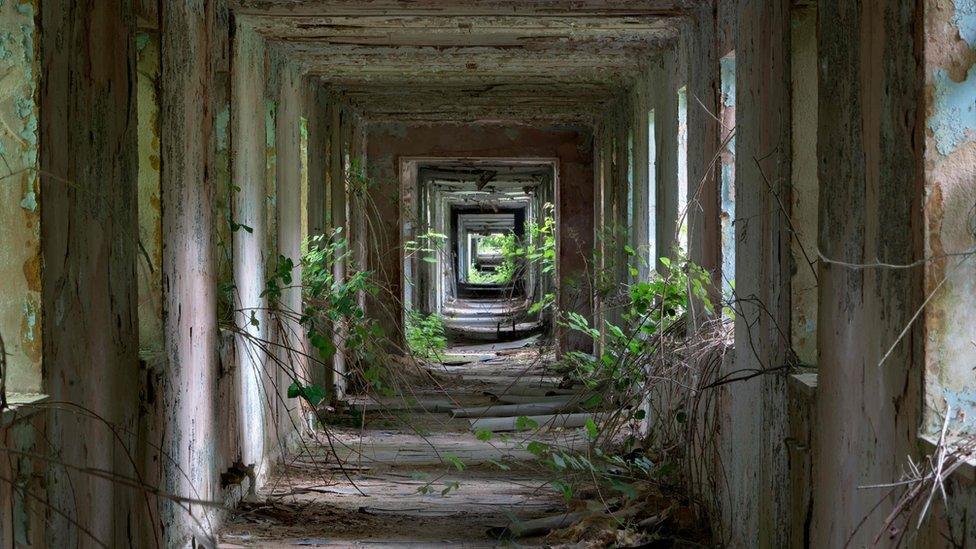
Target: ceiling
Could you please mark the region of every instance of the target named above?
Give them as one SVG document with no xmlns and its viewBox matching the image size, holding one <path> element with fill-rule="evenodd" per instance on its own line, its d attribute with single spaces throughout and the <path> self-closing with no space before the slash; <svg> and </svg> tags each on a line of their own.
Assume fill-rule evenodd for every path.
<svg viewBox="0 0 976 549">
<path fill-rule="evenodd" d="M 274 51 L 298 63 L 310 75 L 343 94 L 352 107 L 371 120 L 455 122 L 494 121 L 531 121 L 584 122 L 630 84 L 641 68 L 663 48 L 673 43 L 690 0 L 237 0 L 234 14 L 262 34 Z"/>
</svg>

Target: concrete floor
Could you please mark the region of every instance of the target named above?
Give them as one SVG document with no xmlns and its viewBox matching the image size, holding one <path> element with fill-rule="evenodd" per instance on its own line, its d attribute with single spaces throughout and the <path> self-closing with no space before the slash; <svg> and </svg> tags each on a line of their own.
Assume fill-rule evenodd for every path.
<svg viewBox="0 0 976 549">
<path fill-rule="evenodd" d="M 447 394 L 430 388 L 418 388 L 413 398 L 378 401 L 363 397 L 351 397 L 348 402 L 351 409 L 367 404 L 360 425 L 329 426 L 329 432 L 320 431 L 319 441 L 288 461 L 261 490 L 257 502 L 243 502 L 233 514 L 220 536 L 221 547 L 279 547 L 302 546 L 337 547 L 491 547 L 508 544 L 489 536 L 489 528 L 506 526 L 513 518 L 523 520 L 560 513 L 567 508 L 559 494 L 548 486 L 548 472 L 532 462 L 533 455 L 520 448 L 525 438 L 578 447 L 585 438 L 576 430 L 557 430 L 483 442 L 470 431 L 468 419 L 452 419 L 446 408 L 455 405 L 489 405 L 493 400 L 485 393 L 500 394 L 529 387 L 555 387 L 555 380 L 544 376 L 543 366 L 548 358 L 532 346 L 518 348 L 522 343 L 468 345 L 449 349 L 447 364 L 433 367 L 442 379 L 449 380 Z M 519 540 L 522 545 L 540 545 L 542 539 Z M 463 465 L 463 470 L 453 463 L 455 456 Z"/>
</svg>

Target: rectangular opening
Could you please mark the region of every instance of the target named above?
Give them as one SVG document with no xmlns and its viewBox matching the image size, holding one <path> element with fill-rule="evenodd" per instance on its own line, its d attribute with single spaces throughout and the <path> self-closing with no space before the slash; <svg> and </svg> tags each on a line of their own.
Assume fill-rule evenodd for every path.
<svg viewBox="0 0 976 549">
<path fill-rule="evenodd" d="M 736 250 L 735 227 L 735 160 L 736 88 L 736 67 L 734 50 L 720 59 L 720 79 L 721 93 L 719 111 L 719 117 L 721 122 L 720 179 L 721 191 L 720 191 L 722 255 L 722 287 L 723 301 L 732 299 L 735 286 L 735 254 Z"/>
<path fill-rule="evenodd" d="M 657 149 L 655 119 L 655 110 L 651 109 L 648 115 L 648 187 L 647 191 L 648 213 L 648 240 L 647 257 L 648 265 L 654 266 L 657 260 L 656 241 L 656 217 L 658 180 L 657 167 Z"/>
<path fill-rule="evenodd" d="M 678 209 L 679 223 L 677 244 L 683 253 L 688 251 L 688 239 L 687 230 L 688 226 L 687 217 L 688 175 L 688 113 L 687 90 L 683 85 L 678 91 L 678 149 L 677 153 L 678 169 Z"/>
</svg>

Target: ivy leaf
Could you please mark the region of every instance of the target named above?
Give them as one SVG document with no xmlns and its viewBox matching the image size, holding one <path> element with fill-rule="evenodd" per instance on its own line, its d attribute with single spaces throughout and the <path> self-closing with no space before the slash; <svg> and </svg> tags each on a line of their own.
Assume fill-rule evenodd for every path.
<svg viewBox="0 0 976 549">
<path fill-rule="evenodd" d="M 454 482 L 447 483 L 444 488 L 441 492 L 441 496 L 445 496 L 449 494 L 452 490 L 457 491 L 460 486 L 459 482 L 453 481 Z"/>
<path fill-rule="evenodd" d="M 603 402 L 603 394 L 595 393 L 583 402 L 583 408 L 591 408 L 596 406 Z"/>
<path fill-rule="evenodd" d="M 321 334 L 316 333 L 311 336 L 309 341 L 312 346 L 318 350 L 321 357 L 324 361 L 330 358 L 336 353 L 336 347 L 330 339 Z"/>
<path fill-rule="evenodd" d="M 445 460 L 452 464 L 458 471 L 462 471 L 465 469 L 465 465 L 461 459 L 457 456 L 452 454 L 445 456 Z"/>
<path fill-rule="evenodd" d="M 314 407 L 321 403 L 326 398 L 326 392 L 323 387 L 316 385 L 311 385 L 306 387 L 305 386 L 303 397 Z"/>
<path fill-rule="evenodd" d="M 291 383 L 287 390 L 287 396 L 290 398 L 297 398 L 301 397 L 314 407 L 320 403 L 325 399 L 326 395 L 325 389 L 317 385 L 302 386 L 298 381 Z"/>
<path fill-rule="evenodd" d="M 549 446 L 546 444 L 536 441 L 531 441 L 527 446 L 526 450 L 538 457 L 543 455 L 548 452 Z"/>
<path fill-rule="evenodd" d="M 558 492 L 560 492 L 565 500 L 568 501 L 572 499 L 573 491 L 571 486 L 567 483 L 561 480 L 554 480 L 552 483 L 553 488 Z"/>
<path fill-rule="evenodd" d="M 516 420 L 515 427 L 516 425 L 516 430 L 529 430 L 538 428 L 538 423 L 534 420 L 526 416 L 519 416 Z"/>
<path fill-rule="evenodd" d="M 486 442 L 491 440 L 493 438 L 494 434 L 492 431 L 484 429 L 476 431 L 476 437 L 478 440 Z"/>
<path fill-rule="evenodd" d="M 585 427 L 588 435 L 591 440 L 595 440 L 599 434 L 599 429 L 592 418 L 589 418 L 586 420 Z"/>
</svg>

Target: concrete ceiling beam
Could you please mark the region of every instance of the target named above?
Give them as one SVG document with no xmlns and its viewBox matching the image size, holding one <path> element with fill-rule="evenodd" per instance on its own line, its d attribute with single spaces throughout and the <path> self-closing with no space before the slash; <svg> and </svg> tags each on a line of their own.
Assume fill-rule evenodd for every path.
<svg viewBox="0 0 976 549">
<path fill-rule="evenodd" d="M 421 14 L 444 15 L 521 15 L 579 17 L 606 16 L 671 16 L 687 14 L 694 6 L 701 4 L 701 0 L 231 0 L 230 5 L 236 12 L 248 14 L 267 14 L 280 16 L 337 15 L 414 15 Z"/>
</svg>

